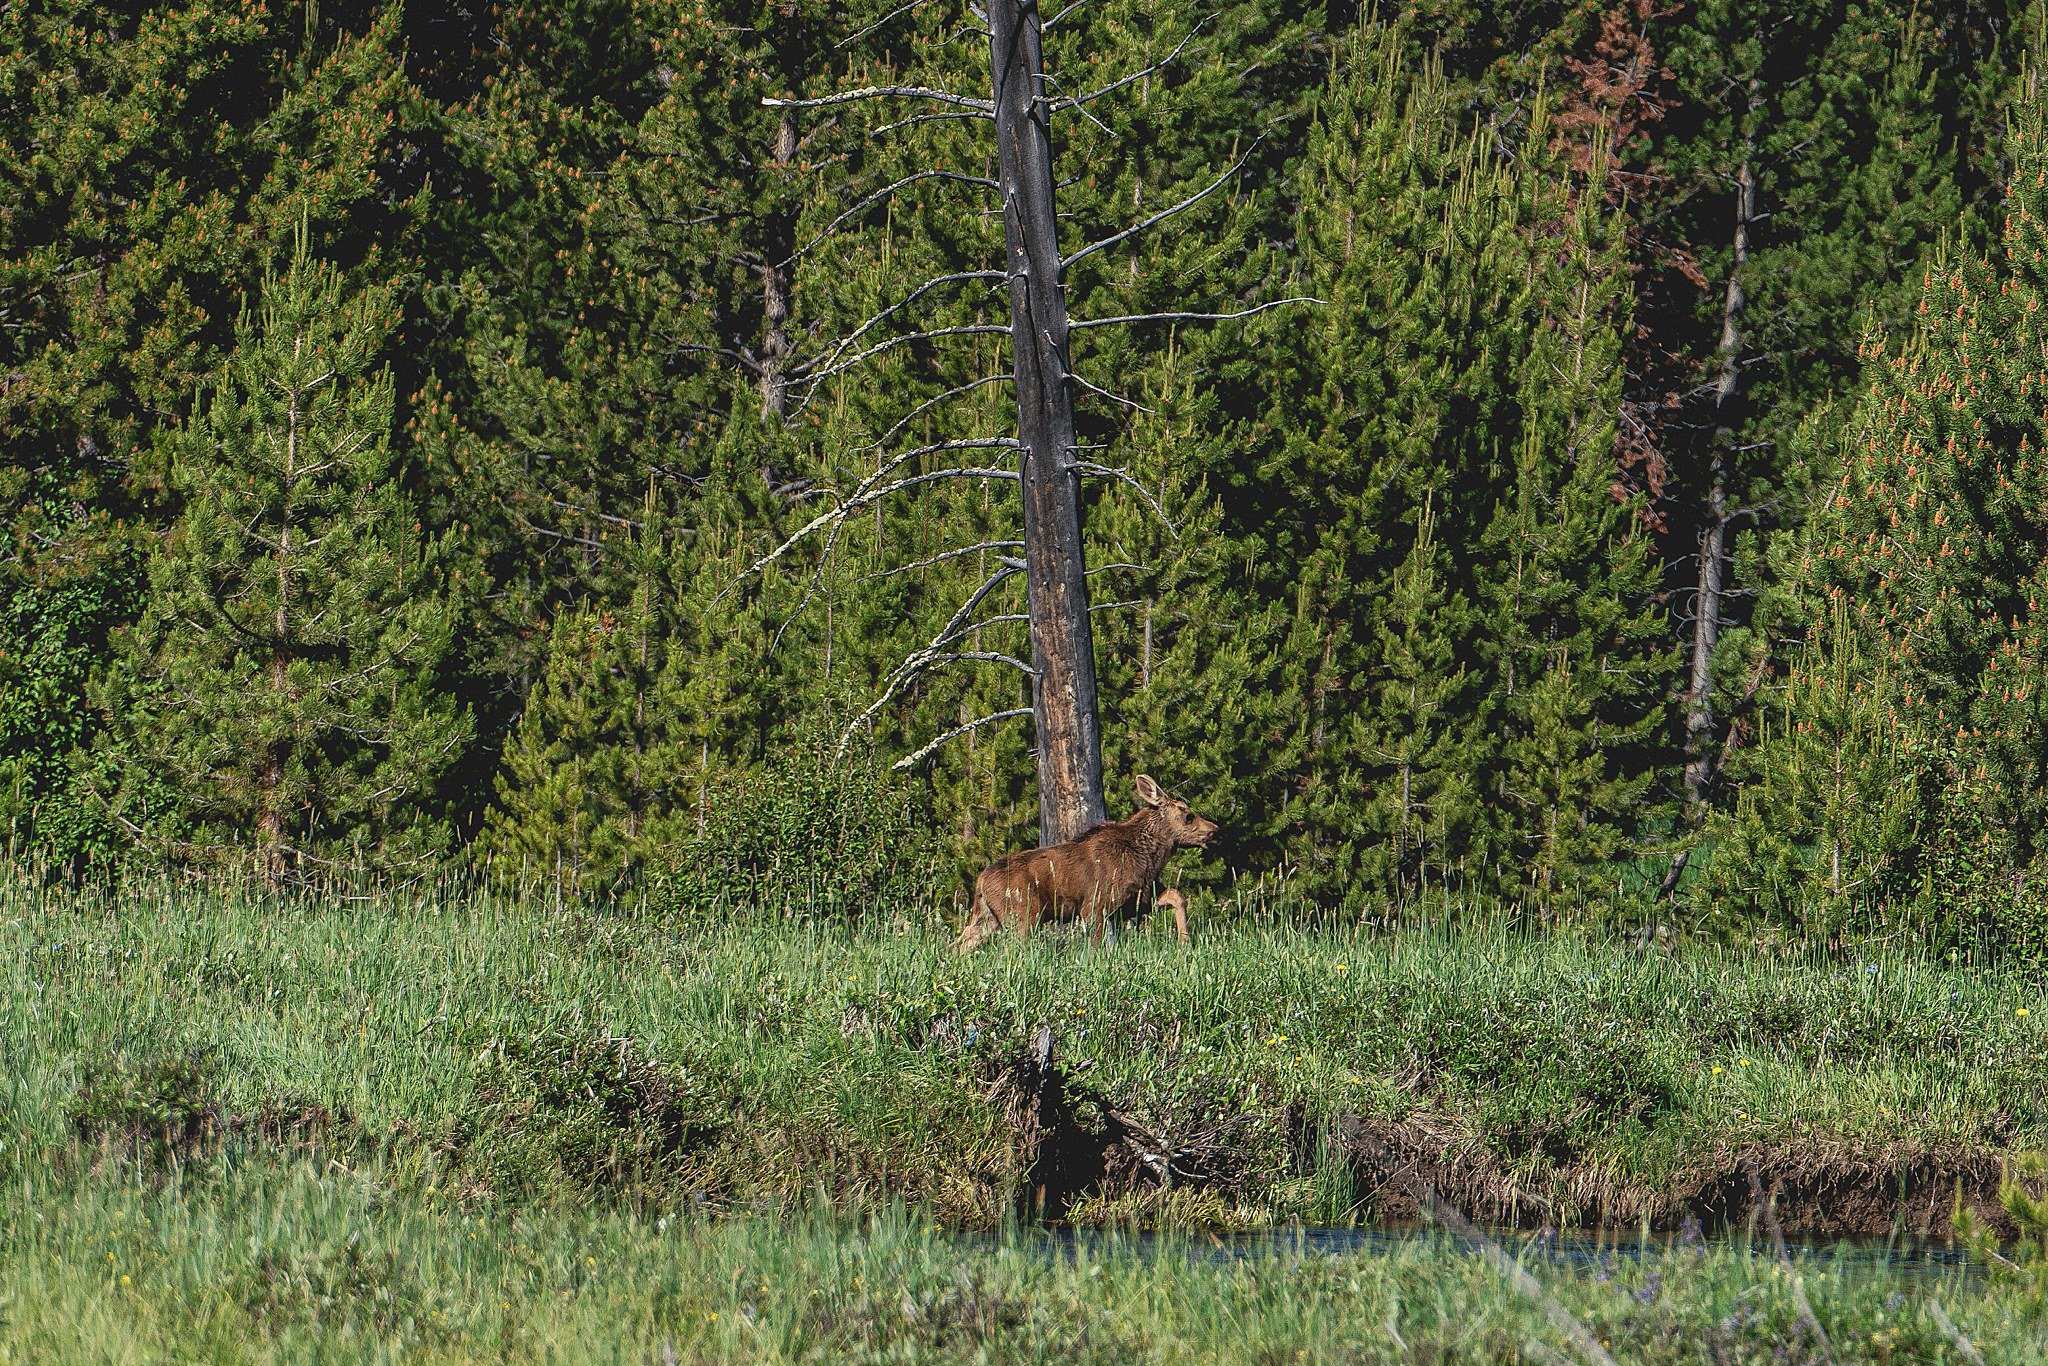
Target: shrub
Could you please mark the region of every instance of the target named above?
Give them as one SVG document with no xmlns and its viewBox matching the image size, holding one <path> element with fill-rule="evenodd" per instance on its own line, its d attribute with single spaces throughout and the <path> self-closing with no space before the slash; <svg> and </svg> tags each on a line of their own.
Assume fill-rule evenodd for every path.
<svg viewBox="0 0 2048 1366">
<path fill-rule="evenodd" d="M 941 855 L 924 792 L 894 780 L 870 752 L 834 756 L 831 742 L 813 735 L 765 771 L 728 780 L 713 796 L 702 833 L 684 841 L 677 859 L 650 889 L 650 905 L 659 913 L 694 915 L 716 910 L 757 909 L 847 919 L 928 900 L 937 877 Z"/>
</svg>

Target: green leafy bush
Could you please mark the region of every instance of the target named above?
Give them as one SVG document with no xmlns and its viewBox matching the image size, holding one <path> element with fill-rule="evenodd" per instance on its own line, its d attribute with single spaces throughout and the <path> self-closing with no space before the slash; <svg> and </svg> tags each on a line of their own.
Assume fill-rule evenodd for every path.
<svg viewBox="0 0 2048 1366">
<path fill-rule="evenodd" d="M 940 849 L 930 820 L 926 793 L 893 779 L 871 753 L 850 751 L 839 757 L 825 738 L 812 735 L 768 769 L 729 780 L 713 794 L 701 833 L 686 839 L 676 860 L 650 887 L 650 906 L 659 913 L 690 915 L 747 908 L 826 917 L 859 917 L 878 907 L 921 903 L 929 900 L 939 869 Z"/>
</svg>

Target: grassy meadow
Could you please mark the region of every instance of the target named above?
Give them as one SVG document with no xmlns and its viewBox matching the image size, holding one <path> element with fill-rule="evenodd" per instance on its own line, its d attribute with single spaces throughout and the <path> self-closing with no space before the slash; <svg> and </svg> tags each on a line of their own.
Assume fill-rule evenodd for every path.
<svg viewBox="0 0 2048 1366">
<path fill-rule="evenodd" d="M 1020 1213 L 1179 1232 L 1399 1218 L 1412 1208 L 1374 1160 L 1392 1153 L 1474 1217 L 1495 1223 L 1753 1227 L 1752 1175 L 1790 1233 L 1945 1236 L 1956 1193 L 1987 1207 L 2005 1155 L 2048 1142 L 2047 990 L 2028 974 L 1880 949 L 1845 958 L 1523 933 L 1492 920 L 1369 935 L 1247 918 L 1198 925 L 1194 946 L 1136 933 L 1101 951 L 1060 935 L 956 957 L 943 926 L 879 914 L 860 926 L 763 917 L 670 923 L 621 910 L 438 892 L 293 899 L 149 883 L 116 892 L 52 891 L 20 878 L 0 889 L 0 1359 L 488 1358 L 685 1359 L 913 1354 L 1174 1360 L 1254 1355 L 1499 1357 L 1545 1339 L 1541 1319 L 1480 1262 L 1427 1245 L 1374 1256 L 1231 1264 L 1107 1249 L 1055 1256 L 1018 1231 Z M 1755 1360 L 1791 1321 L 1785 1270 L 1725 1249 L 1554 1276 L 1574 1310 L 1650 1359 L 1713 1339 L 1723 1360 Z M 1818 1313 L 1855 1325 L 1848 1360 L 1938 1350 L 1926 1283 L 1833 1272 L 1823 1260 L 1801 1271 Z M 2012 1293 L 1964 1280 L 1941 1288 L 1961 1328 L 1985 1345 L 2033 1343 L 2031 1310 Z M 1032 1090 L 1031 1043 L 1050 1030 L 1055 1094 Z"/>
<path fill-rule="evenodd" d="M 293 1165 L 219 1163 L 150 1183 L 129 1177 L 29 1184 L 0 1203 L 0 1362 L 110 1361 L 703 1362 L 731 1361 L 1456 1362 L 1569 1360 L 1559 1334 L 1476 1256 L 1426 1240 L 1367 1255 L 1216 1258 L 1199 1241 L 1052 1247 L 1026 1234 L 963 1240 L 899 1210 L 856 1222 L 805 1214 L 786 1221 L 643 1218 L 616 1211 L 473 1209 L 414 1190 L 400 1194 L 371 1172 Z M 1524 1263 L 1620 1362 L 1772 1363 L 1821 1358 L 1801 1320 L 1802 1292 L 1839 1362 L 1966 1361 L 1950 1328 L 1991 1362 L 2048 1362 L 2039 1304 L 1964 1275 L 1884 1270 L 1820 1255 L 1788 1265 L 1727 1247 L 1571 1265 L 1532 1255 Z"/>
</svg>

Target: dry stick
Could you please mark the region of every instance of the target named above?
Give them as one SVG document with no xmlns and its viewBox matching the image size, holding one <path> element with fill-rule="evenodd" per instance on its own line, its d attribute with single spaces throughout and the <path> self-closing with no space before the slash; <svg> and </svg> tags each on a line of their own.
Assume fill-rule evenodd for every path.
<svg viewBox="0 0 2048 1366">
<path fill-rule="evenodd" d="M 1985 1366 L 1985 1358 L 1970 1339 L 1947 1315 L 1938 1300 L 1930 1299 L 1927 1305 L 1936 1324 L 1968 1362 L 1976 1366 Z"/>
<path fill-rule="evenodd" d="M 1231 166 L 1206 187 L 1185 199 L 1142 221 L 1111 236 L 1086 245 L 1062 260 L 1060 266 L 1062 274 L 1087 256 L 1114 246 L 1194 205 L 1219 189 L 1245 166 L 1260 142 L 1255 140 L 1251 148 Z"/>
<path fill-rule="evenodd" d="M 882 97 L 921 98 L 961 107 L 992 116 L 994 111 L 993 102 L 926 87 L 906 86 L 879 86 L 855 89 L 824 97 L 811 99 L 763 98 L 762 105 L 773 108 L 814 109 Z"/>
<path fill-rule="evenodd" d="M 1407 1193 L 1430 1218 L 1447 1226 L 1478 1249 L 1488 1262 L 1526 1299 L 1541 1309 L 1553 1327 L 1566 1339 L 1583 1360 L 1593 1366 L 1617 1366 L 1612 1357 L 1588 1329 L 1522 1265 L 1412 1172 L 1407 1164 L 1397 1162 L 1383 1142 L 1355 1121 L 1350 1135 L 1389 1175 L 1389 1179 Z"/>
<path fill-rule="evenodd" d="M 1054 110 L 1079 107 L 1110 94 L 1160 70 L 1175 61 L 1205 26 L 1210 16 L 1204 16 L 1167 57 L 1121 79 L 1082 96 L 1057 99 L 1051 103 Z"/>
<path fill-rule="evenodd" d="M 1771 1235 L 1774 1252 L 1791 1277 L 1791 1286 L 1800 1326 L 1811 1333 L 1820 1348 L 1824 1359 L 1832 1364 L 1834 1357 L 1831 1340 L 1815 1314 L 1803 1288 L 1802 1280 L 1789 1255 L 1781 1224 L 1775 1213 L 1776 1185 L 1766 1199 L 1753 1165 L 1747 1165 L 1746 1169 L 1753 1200 L 1762 1204 Z"/>
<path fill-rule="evenodd" d="M 1300 303 L 1323 305 L 1328 302 L 1318 298 L 1302 296 L 1271 301 L 1246 309 L 1225 313 L 1166 311 L 1141 314 L 1077 320 L 1070 325 L 1070 330 L 1075 330 L 1120 324 L 1156 321 L 1223 321 L 1247 318 L 1283 306 Z"/>
<path fill-rule="evenodd" d="M 985 725 L 1008 719 L 1033 715 L 1030 707 L 1022 707 L 1003 711 L 982 717 L 947 731 L 913 753 L 895 762 L 891 770 L 904 771 L 913 768 L 949 740 Z"/>
</svg>

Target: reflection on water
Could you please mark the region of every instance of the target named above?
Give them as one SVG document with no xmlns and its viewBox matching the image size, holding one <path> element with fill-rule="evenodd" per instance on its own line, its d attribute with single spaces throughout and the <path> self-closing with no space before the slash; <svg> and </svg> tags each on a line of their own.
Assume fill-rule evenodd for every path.
<svg viewBox="0 0 2048 1366">
<path fill-rule="evenodd" d="M 1264 1257 L 1370 1255 L 1431 1246 L 1469 1252 L 1467 1240 L 1431 1224 L 1383 1224 L 1357 1227 L 1295 1228 L 1230 1233 L 1115 1231 L 1058 1227 L 1038 1230 L 1049 1247 L 1061 1250 L 1116 1248 L 1148 1255 L 1173 1252 L 1205 1259 L 1238 1260 Z M 1601 1231 L 1490 1229 L 1485 1233 L 1511 1254 L 1529 1262 L 1552 1262 L 1600 1277 L 1622 1261 L 1708 1251 L 1747 1251 L 1758 1257 L 1775 1258 L 1767 1237 L 1760 1230 L 1754 1238 L 1742 1231 L 1706 1236 L 1690 1218 L 1675 1233 L 1646 1235 Z M 1974 1276 L 1982 1270 L 1958 1247 L 1900 1236 L 1892 1239 L 1854 1239 L 1835 1242 L 1788 1240 L 1788 1253 L 1800 1262 L 1841 1271 Z"/>
</svg>

